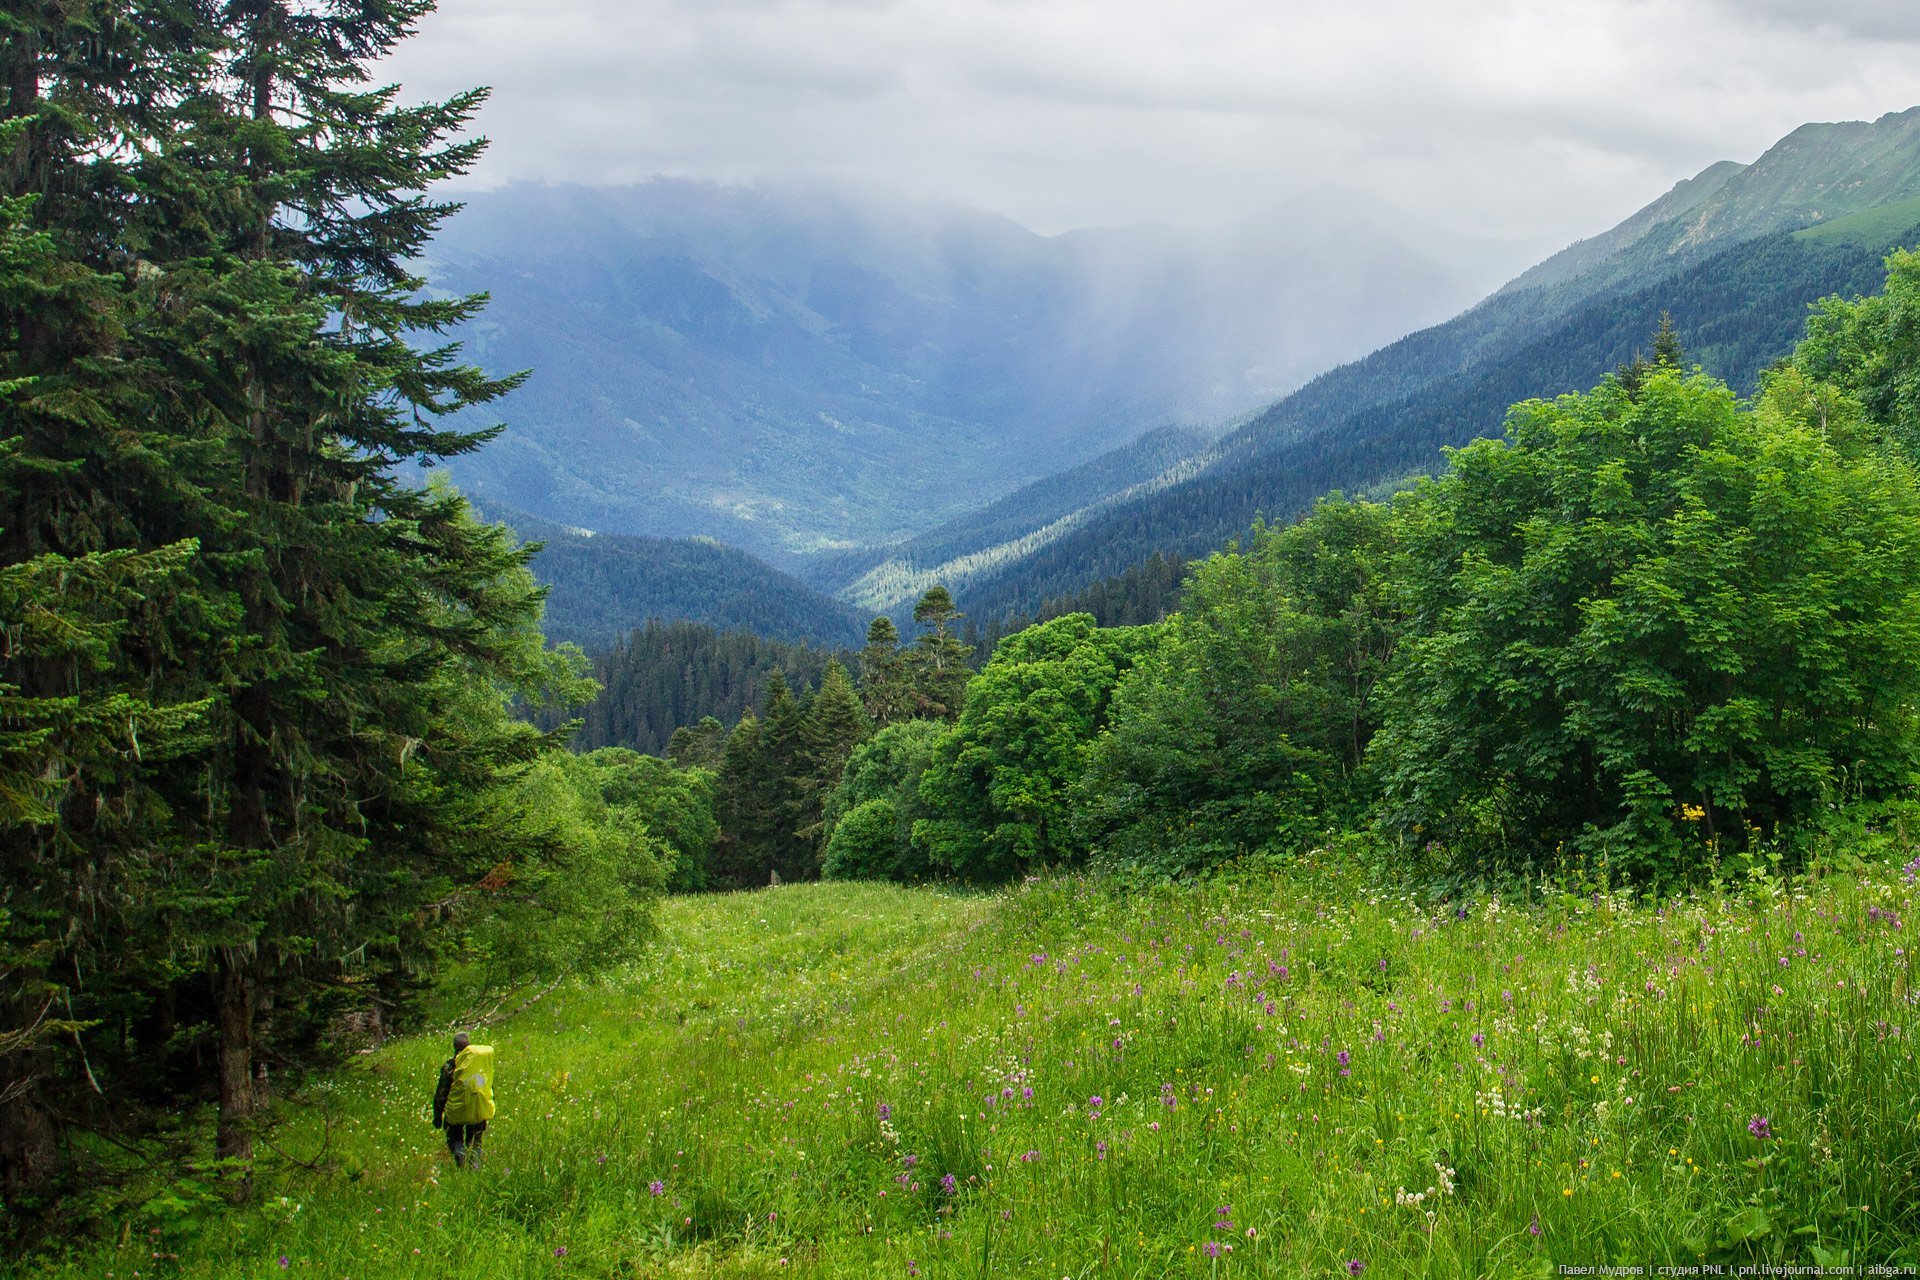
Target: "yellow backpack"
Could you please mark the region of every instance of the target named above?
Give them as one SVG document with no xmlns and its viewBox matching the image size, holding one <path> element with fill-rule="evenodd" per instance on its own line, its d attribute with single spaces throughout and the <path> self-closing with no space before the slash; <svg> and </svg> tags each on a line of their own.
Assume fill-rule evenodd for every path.
<svg viewBox="0 0 1920 1280">
<path fill-rule="evenodd" d="M 471 1045 L 456 1054 L 454 1061 L 454 1080 L 443 1114 L 443 1124 L 473 1124 L 491 1120 L 496 1113 L 492 1094 L 493 1072 L 493 1049 L 489 1046 Z"/>
</svg>

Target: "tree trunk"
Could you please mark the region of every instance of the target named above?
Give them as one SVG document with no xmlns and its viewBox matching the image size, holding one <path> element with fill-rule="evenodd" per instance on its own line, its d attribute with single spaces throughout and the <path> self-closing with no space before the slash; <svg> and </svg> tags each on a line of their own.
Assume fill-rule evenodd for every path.
<svg viewBox="0 0 1920 1280">
<path fill-rule="evenodd" d="M 221 1159 L 241 1162 L 243 1167 L 235 1172 L 232 1185 L 236 1199 L 245 1199 L 251 1189 L 250 1165 L 253 1155 L 253 1119 L 258 1101 L 254 1085 L 253 1042 L 257 980 L 250 963 L 229 954 L 223 958 L 216 976 L 217 1073 L 219 1089 L 219 1111 L 217 1131 L 217 1154 Z"/>
</svg>

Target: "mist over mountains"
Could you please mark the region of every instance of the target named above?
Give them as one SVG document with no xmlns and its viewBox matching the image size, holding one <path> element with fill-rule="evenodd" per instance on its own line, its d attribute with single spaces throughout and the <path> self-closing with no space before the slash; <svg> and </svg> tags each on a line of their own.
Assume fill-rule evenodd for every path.
<svg viewBox="0 0 1920 1280">
<path fill-rule="evenodd" d="M 1888 249 L 1920 238 L 1920 108 L 1873 121 L 1801 126 L 1752 163 L 1715 163 L 1616 226 L 1518 271 L 1512 246 L 1410 231 L 1405 219 L 1327 190 L 1265 217 L 1198 233 L 1148 226 L 1040 237 L 993 216 L 798 187 L 747 189 L 665 181 L 622 190 L 520 186 L 475 199 L 429 264 L 442 286 L 493 285 L 496 302 L 469 337 L 487 364 L 540 370 L 505 407 L 506 435 L 452 469 L 491 509 L 642 540 L 563 538 L 535 569 L 554 586 L 554 615 L 582 639 L 601 638 L 692 601 L 697 620 L 787 637 L 845 635 L 858 616 L 902 611 L 930 584 L 947 584 L 976 618 L 999 626 L 1154 556 L 1200 557 L 1264 518 L 1288 521 L 1325 491 L 1382 492 L 1437 466 L 1443 448 L 1496 432 L 1512 402 L 1586 388 L 1639 349 L 1669 312 L 1692 359 L 1744 390 L 1795 341 L 1815 298 L 1874 290 Z M 762 557 L 773 569 L 713 546 L 670 543 L 703 536 Z"/>
<path fill-rule="evenodd" d="M 801 185 L 740 187 L 662 180 L 624 189 L 521 185 L 474 195 L 436 241 L 424 270 L 439 290 L 490 289 L 494 303 L 465 336 L 471 354 L 492 369 L 533 368 L 534 377 L 499 410 L 509 427 L 493 445 L 450 466 L 461 486 L 483 500 L 601 533 L 710 536 L 805 573 L 819 560 L 905 539 L 1170 424 L 1211 436 L 1230 416 L 1269 402 L 1320 372 L 1461 309 L 1528 260 L 1528 247 L 1437 232 L 1354 194 L 1323 189 L 1265 215 L 1198 232 L 1151 225 L 1040 236 L 992 215 Z"/>
</svg>

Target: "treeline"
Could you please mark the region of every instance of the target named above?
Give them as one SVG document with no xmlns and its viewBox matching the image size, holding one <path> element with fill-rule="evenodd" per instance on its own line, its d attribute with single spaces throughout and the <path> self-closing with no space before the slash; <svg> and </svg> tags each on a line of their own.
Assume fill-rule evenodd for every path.
<svg viewBox="0 0 1920 1280">
<path fill-rule="evenodd" d="M 676 732 L 710 719 L 721 725 L 733 725 L 750 709 L 763 714 L 775 678 L 795 697 L 805 697 L 819 687 L 829 665 L 836 660 L 858 671 L 856 654 L 770 639 L 748 630 L 722 630 L 693 622 L 652 620 L 621 638 L 609 651 L 593 655 L 593 674 L 602 691 L 580 714 L 581 723 L 572 745 L 585 750 L 616 746 L 654 755 L 667 753 Z M 1036 623 L 1071 613 L 1089 613 L 1103 626 L 1128 626 L 1159 621 L 1177 606 L 1186 562 L 1157 554 L 1139 566 L 1073 594 L 1044 601 L 1037 616 L 994 619 L 983 626 L 956 611 L 948 622 L 971 653 L 990 653 L 1004 637 Z M 550 728 L 562 723 L 566 712 L 554 712 L 540 720 Z"/>
<path fill-rule="evenodd" d="M 913 611 L 918 634 L 906 645 L 890 618 L 876 618 L 855 661 L 858 681 L 837 658 L 826 663 L 817 688 L 794 693 L 781 671 L 772 672 L 757 715 L 750 705 L 731 728 L 712 716 L 674 731 L 667 747 L 673 764 L 695 776 L 712 776 L 718 836 L 709 865 L 687 877 L 690 886 L 745 886 L 820 876 L 827 839 L 836 816 L 829 805 L 855 749 L 875 733 L 950 722 L 958 713 L 972 674 L 969 649 L 954 631 L 961 618 L 945 588 L 935 587 L 924 594 Z"/>
<path fill-rule="evenodd" d="M 501 512 L 498 517 L 541 547 L 531 566 L 536 578 L 549 589 L 543 630 L 553 640 L 578 644 L 590 650 L 604 648 L 627 633 L 637 620 L 668 619 L 705 624 L 722 631 L 744 630 L 791 644 L 849 647 L 859 644 L 862 623 L 859 613 L 745 552 L 703 539 L 656 538 L 610 534 L 586 535 L 517 513 Z"/>
<path fill-rule="evenodd" d="M 1031 625 L 1074 613 L 1089 613 L 1101 626 L 1132 626 L 1158 622 L 1177 608 L 1188 562 L 1177 555 L 1154 553 L 1142 563 L 1071 593 L 1045 598 L 1032 616 L 1002 615 L 979 627 L 970 618 L 962 635 L 979 652 L 990 653 L 1003 638 Z"/>
<path fill-rule="evenodd" d="M 586 749 L 617 745 L 650 754 L 663 754 L 676 730 L 711 717 L 730 725 L 751 708 L 762 706 L 776 678 L 797 694 L 818 686 L 835 654 L 804 644 L 783 643 L 743 630 L 718 631 L 713 627 L 685 621 L 666 623 L 654 620 L 628 634 L 609 651 L 594 657 L 595 676 L 603 691 L 584 711 L 575 744 Z"/>
<path fill-rule="evenodd" d="M 372 71 L 431 6 L 412 0 L 256 3 L 12 5 L 0 54 L 0 754 L 0 1186 L 7 1232 L 120 1218 L 120 1189 L 181 1173 L 183 1195 L 244 1194 L 275 1082 L 340 1055 L 353 1028 L 407 1018 L 447 979 L 494 989 L 615 960 L 646 940 L 650 895 L 718 838 L 699 781 L 627 751 L 576 757 L 509 709 L 566 707 L 592 694 L 579 653 L 548 650 L 539 629 L 541 594 L 510 531 L 476 521 L 460 496 L 401 477 L 488 440 L 441 424 L 515 386 L 468 366 L 436 336 L 475 317 L 483 299 L 427 297 L 411 269 L 450 207 L 424 190 L 471 167 L 481 145 L 460 136 L 484 95 L 404 106 Z M 193 1118 L 212 1105 L 211 1151 Z"/>
<path fill-rule="evenodd" d="M 1163 877 L 1248 858 L 1287 858 L 1333 841 L 1358 840 L 1379 856 L 1435 874 L 1476 877 L 1578 864 L 1651 885 L 1689 881 L 1730 856 L 1792 858 L 1832 815 L 1910 796 L 1920 776 L 1920 644 L 1910 624 L 1920 589 L 1920 351 L 1920 254 L 1895 254 L 1884 295 L 1822 304 L 1792 357 L 1767 374 L 1751 403 L 1688 364 L 1670 325 L 1590 392 L 1515 405 L 1503 434 L 1452 453 L 1445 471 L 1382 504 L 1330 496 L 1290 527 L 1257 527 L 1248 542 L 1191 566 L 1178 611 L 1156 625 L 1103 627 L 1088 613 L 1067 614 L 1005 636 L 966 686 L 956 716 L 858 717 L 852 699 L 890 687 L 864 664 L 858 692 L 832 671 L 835 732 L 808 731 L 790 699 L 705 748 L 722 760 L 720 848 L 735 850 L 725 878 L 748 884 L 767 874 L 998 881 L 1048 865 L 1090 863 Z M 785 790 L 738 808 L 776 718 L 783 747 Z"/>
</svg>

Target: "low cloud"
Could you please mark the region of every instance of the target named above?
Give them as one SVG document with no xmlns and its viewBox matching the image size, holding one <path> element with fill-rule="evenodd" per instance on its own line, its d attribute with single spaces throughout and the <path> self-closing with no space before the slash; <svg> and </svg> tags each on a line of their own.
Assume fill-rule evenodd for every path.
<svg viewBox="0 0 1920 1280">
<path fill-rule="evenodd" d="M 1327 182 L 1364 189 L 1447 226 L 1557 242 L 1593 233 L 1715 159 L 1748 159 L 1805 120 L 1866 118 L 1920 104 L 1920 7 L 1885 0 L 1803 6 L 1784 0 L 1430 0 L 1338 6 L 1253 0 L 662 0 L 449 0 L 387 69 L 415 95 L 440 95 L 480 82 L 496 90 L 480 124 L 494 142 L 479 178 L 621 183 L 660 173 L 730 180 L 817 174 L 995 209 L 1043 230 L 1154 219 L 1196 224 L 1235 218 Z"/>
</svg>

